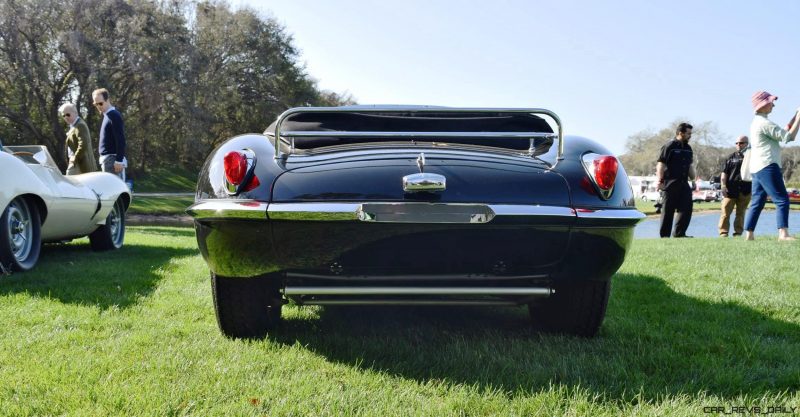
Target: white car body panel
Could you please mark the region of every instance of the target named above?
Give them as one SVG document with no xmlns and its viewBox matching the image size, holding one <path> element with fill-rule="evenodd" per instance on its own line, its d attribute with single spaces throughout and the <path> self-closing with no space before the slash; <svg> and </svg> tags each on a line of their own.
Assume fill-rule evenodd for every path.
<svg viewBox="0 0 800 417">
<path fill-rule="evenodd" d="M 42 221 L 41 238 L 43 242 L 58 241 L 88 235 L 105 222 L 108 215 L 117 199 L 123 196 L 126 208 L 130 201 L 130 192 L 125 183 L 117 176 L 107 173 L 96 172 L 72 176 L 63 176 L 44 146 L 6 146 L 4 151 L 0 151 L 0 213 L 18 196 L 26 195 L 38 203 Z M 12 153 L 19 151 L 30 152 L 33 156 L 16 156 Z M 98 200 L 100 204 L 98 211 Z"/>
</svg>

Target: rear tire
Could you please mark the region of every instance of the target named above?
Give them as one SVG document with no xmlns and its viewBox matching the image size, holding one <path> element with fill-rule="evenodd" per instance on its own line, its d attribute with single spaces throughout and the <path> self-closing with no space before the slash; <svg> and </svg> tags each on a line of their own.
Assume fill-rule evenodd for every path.
<svg viewBox="0 0 800 417">
<path fill-rule="evenodd" d="M 536 328 L 545 332 L 571 334 L 584 337 L 592 337 L 596 335 L 604 319 L 611 286 L 610 280 L 606 281 L 582 281 L 556 287 L 556 292 L 550 297 L 537 303 L 529 303 L 529 312 Z"/>
<path fill-rule="evenodd" d="M 123 207 L 122 200 L 117 199 L 111 211 L 107 217 L 104 225 L 100 225 L 96 230 L 89 235 L 89 238 L 92 250 L 97 251 L 102 251 L 118 249 L 123 246 L 125 231 L 125 212 Z"/>
<path fill-rule="evenodd" d="M 4 209 L 0 218 L 0 258 L 1 270 L 26 271 L 34 267 L 38 260 L 41 249 L 41 223 L 37 207 L 24 199 L 19 197 L 10 202 L 8 206 Z"/>
<path fill-rule="evenodd" d="M 220 276 L 211 272 L 212 293 L 218 326 L 224 335 L 231 338 L 258 339 L 262 338 L 280 322 L 281 312 L 283 303 L 279 289 L 279 281 L 265 277 L 249 278 L 229 278 Z"/>
</svg>

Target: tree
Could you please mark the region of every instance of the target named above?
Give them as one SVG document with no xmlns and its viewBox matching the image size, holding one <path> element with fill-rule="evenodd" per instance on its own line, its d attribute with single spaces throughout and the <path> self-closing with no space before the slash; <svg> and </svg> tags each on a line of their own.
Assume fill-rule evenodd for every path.
<svg viewBox="0 0 800 417">
<path fill-rule="evenodd" d="M 1 133 L 9 138 L 9 143 L 17 143 L 21 139 L 48 146 L 56 159 L 64 168 L 64 146 L 65 130 L 56 110 L 69 91 L 73 75 L 66 61 L 57 38 L 62 29 L 60 16 L 66 12 L 64 4 L 53 0 L 9 0 L 0 4 L 0 100 L 0 118 L 6 119 Z"/>
<path fill-rule="evenodd" d="M 645 130 L 635 133 L 629 137 L 626 143 L 626 153 L 620 156 L 621 161 L 630 175 L 654 175 L 657 159 L 662 146 L 674 138 L 678 125 L 685 120 L 676 120 L 668 126 L 657 131 Z M 723 164 L 728 155 L 733 152 L 733 148 L 727 149 L 721 146 L 725 143 L 732 143 L 733 141 L 720 132 L 716 124 L 712 122 L 705 122 L 694 125 L 691 143 L 694 153 L 694 162 L 698 177 L 708 179 L 719 175 Z"/>
<path fill-rule="evenodd" d="M 140 173 L 154 167 L 178 164 L 189 169 L 198 169 L 211 150 L 230 136 L 247 132 L 262 132 L 276 115 L 292 106 L 352 104 L 352 97 L 318 90 L 314 81 L 298 62 L 298 53 L 285 29 L 273 18 L 265 18 L 249 8 L 233 10 L 226 3 L 214 1 L 194 2 L 187 0 L 78 0 L 68 3 L 51 0 L 8 0 L 0 3 L 0 134 L 7 144 L 44 144 L 62 167 L 66 165 L 64 147 L 65 127 L 56 110 L 66 101 L 74 102 L 87 122 L 97 132 L 102 116 L 91 106 L 91 91 L 99 87 L 109 88 L 113 105 L 120 109 L 125 117 L 129 159 L 134 171 Z"/>
</svg>

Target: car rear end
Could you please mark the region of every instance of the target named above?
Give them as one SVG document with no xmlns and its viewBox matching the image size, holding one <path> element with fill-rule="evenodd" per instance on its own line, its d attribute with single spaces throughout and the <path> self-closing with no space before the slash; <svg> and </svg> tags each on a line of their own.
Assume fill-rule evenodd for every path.
<svg viewBox="0 0 800 417">
<path fill-rule="evenodd" d="M 550 125 L 560 126 L 559 118 L 547 110 L 410 108 L 360 108 L 294 109 L 282 115 L 266 136 L 248 135 L 232 139 L 214 153 L 201 174 L 196 204 L 189 211 L 195 218 L 199 246 L 216 280 L 262 280 L 273 298 L 291 299 L 300 304 L 527 304 L 551 297 L 558 288 L 578 280 L 607 281 L 622 262 L 640 214 L 633 209 L 634 199 L 623 170 L 604 148 L 584 146 L 593 142 L 577 138 L 568 158 L 562 140 Z"/>
</svg>

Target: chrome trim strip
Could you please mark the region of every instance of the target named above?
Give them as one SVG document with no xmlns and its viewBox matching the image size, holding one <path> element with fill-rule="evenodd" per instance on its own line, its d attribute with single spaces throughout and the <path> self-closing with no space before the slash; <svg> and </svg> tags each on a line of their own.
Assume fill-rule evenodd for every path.
<svg viewBox="0 0 800 417">
<path fill-rule="evenodd" d="M 328 203 L 311 202 L 307 203 L 273 203 L 268 206 L 268 218 L 275 220 L 332 221 L 351 221 L 355 220 L 368 221 L 381 221 L 370 214 L 370 210 L 382 206 L 387 209 L 397 208 L 401 210 L 403 206 L 422 207 L 426 206 L 443 207 L 456 207 L 464 214 L 468 210 L 476 211 L 469 221 L 454 221 L 452 222 L 479 223 L 486 223 L 498 216 L 541 216 L 576 217 L 574 210 L 568 207 L 536 205 L 490 205 L 459 203 L 386 202 L 363 203 Z M 432 216 L 429 222 L 437 222 Z"/>
<path fill-rule="evenodd" d="M 546 160 L 541 159 L 535 154 L 532 159 L 529 150 L 499 148 L 480 145 L 458 144 L 453 144 L 445 142 L 426 142 L 418 141 L 412 142 L 408 141 L 396 142 L 375 142 L 360 144 L 332 145 L 320 148 L 310 149 L 295 149 L 292 156 L 301 157 L 307 160 L 313 160 L 322 156 L 327 163 L 335 158 L 346 158 L 353 155 L 345 155 L 334 157 L 329 154 L 334 153 L 345 153 L 362 152 L 368 148 L 372 154 L 385 153 L 395 154 L 400 151 L 419 152 L 420 149 L 437 152 L 444 152 L 448 155 L 467 155 L 474 157 L 476 152 L 480 152 L 485 157 L 490 158 L 503 157 L 516 159 L 523 156 L 526 161 L 533 161 L 552 167 L 551 163 Z M 268 133 L 270 144 L 274 143 L 274 133 Z"/>
<path fill-rule="evenodd" d="M 533 138 L 551 138 L 555 139 L 559 136 L 554 133 L 538 132 L 439 132 L 415 131 L 402 131 L 398 132 L 394 131 L 283 131 L 280 136 L 285 137 L 297 138 L 308 137 L 346 137 L 369 138 L 389 138 L 393 137 L 404 138 L 456 138 L 460 137 L 481 138 L 520 138 L 524 139 Z"/>
<path fill-rule="evenodd" d="M 282 135 L 281 129 L 284 121 L 293 115 L 301 113 L 396 113 L 400 112 L 419 113 L 525 113 L 545 115 L 553 119 L 558 128 L 557 136 L 559 140 L 557 159 L 563 159 L 563 126 L 559 117 L 551 110 L 540 108 L 465 108 L 414 106 L 344 106 L 340 107 L 297 107 L 288 109 L 279 116 L 276 123 L 274 137 L 275 159 L 282 159 L 282 155 L 279 142 Z M 449 135 L 464 136 L 463 132 L 380 132 L 385 134 L 392 133 L 388 136 L 397 136 L 409 133 L 417 134 L 424 133 L 433 135 L 429 137 L 445 137 L 442 133 Z M 335 132 L 310 132 L 314 133 L 326 133 L 322 135 L 318 134 L 315 136 L 332 136 L 339 133 Z M 552 135 L 557 134 L 546 132 L 538 132 L 539 134 Z M 292 145 L 290 152 L 294 150 Z M 374 132 L 362 132 L 366 133 L 376 133 Z M 492 134 L 497 132 L 486 132 Z"/>
<path fill-rule="evenodd" d="M 251 200 L 208 200 L 198 202 L 191 206 L 186 211 L 188 214 L 196 219 L 240 219 L 267 220 L 267 203 Z"/>
<path fill-rule="evenodd" d="M 357 212 L 359 220 L 373 222 L 400 223 L 489 223 L 495 216 L 494 212 L 486 205 L 480 204 L 416 203 L 362 203 Z"/>
<path fill-rule="evenodd" d="M 503 216 L 551 216 L 596 219 L 643 220 L 647 216 L 635 209 L 603 209 L 590 211 L 574 210 L 568 207 L 533 205 L 489 205 L 456 203 L 450 204 L 445 203 L 393 202 L 359 203 L 268 203 L 251 200 L 206 200 L 195 203 L 185 211 L 193 217 L 199 219 L 218 218 L 267 220 L 267 218 L 277 220 L 313 220 L 324 221 L 339 220 L 354 221 L 358 220 L 373 221 L 375 219 L 359 218 L 363 205 L 372 205 L 389 207 L 409 205 L 456 206 L 465 209 L 476 207 L 485 207 L 493 213 L 492 217 Z"/>
<path fill-rule="evenodd" d="M 506 300 L 448 300 L 444 299 L 438 300 L 408 300 L 386 299 L 321 299 L 323 300 L 311 299 L 307 300 L 301 299 L 296 302 L 303 305 L 395 305 L 418 306 L 422 305 L 453 306 L 513 306 L 521 304 L 521 302 Z"/>
<path fill-rule="evenodd" d="M 583 211 L 579 209 L 575 211 L 578 218 L 602 219 L 635 220 L 640 221 L 645 219 L 646 215 L 635 209 L 605 209 L 589 211 Z"/>
<path fill-rule="evenodd" d="M 542 287 L 376 287 L 330 286 L 318 287 L 286 286 L 283 293 L 288 296 L 293 295 L 524 295 L 528 296 L 533 295 L 550 296 L 553 292 L 552 288 Z"/>
<path fill-rule="evenodd" d="M 541 205 L 488 205 L 495 212 L 496 216 L 546 216 L 569 217 L 575 217 L 575 211 L 569 207 Z"/>
<path fill-rule="evenodd" d="M 357 212 L 362 204 L 359 203 L 274 203 L 269 205 L 267 212 L 269 219 L 274 220 L 291 220 L 314 221 L 355 221 L 359 219 Z"/>
</svg>

